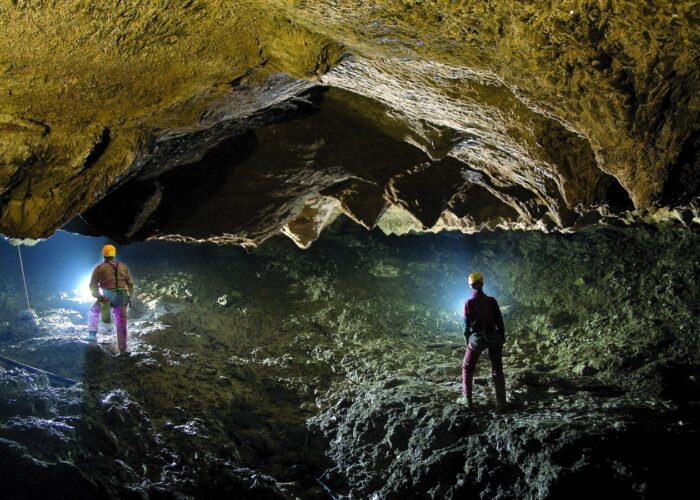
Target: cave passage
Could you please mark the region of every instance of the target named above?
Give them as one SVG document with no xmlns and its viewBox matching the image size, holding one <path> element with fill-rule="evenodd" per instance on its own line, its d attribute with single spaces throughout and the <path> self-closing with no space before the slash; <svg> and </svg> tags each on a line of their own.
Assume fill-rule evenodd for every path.
<svg viewBox="0 0 700 500">
<path fill-rule="evenodd" d="M 497 231 L 470 236 L 450 234 L 391 237 L 358 229 L 341 216 L 309 250 L 301 251 L 286 237 L 273 237 L 251 253 L 237 247 L 152 241 L 118 247 L 118 259 L 128 264 L 136 281 L 136 294 L 129 318 L 129 355 L 114 354 L 115 327 L 101 323 L 97 346 L 88 344 L 86 282 L 106 240 L 64 233 L 23 249 L 31 303 L 39 318 L 35 323 L 17 317 L 25 303 L 15 248 L 0 241 L 0 355 L 79 381 L 74 387 L 56 384 L 39 375 L 0 365 L 0 488 L 9 495 L 35 495 L 51 488 L 57 497 L 219 498 L 228 494 L 243 498 L 429 498 L 582 498 L 602 488 L 621 498 L 656 498 L 690 486 L 698 444 L 699 359 L 698 232 L 682 225 L 589 228 L 573 235 Z M 500 301 L 508 334 L 504 357 L 510 410 L 496 414 L 487 356 L 480 361 L 475 379 L 475 409 L 467 409 L 460 398 L 463 341 L 461 313 L 467 292 L 466 277 L 474 269 L 486 275 L 485 291 Z"/>
</svg>

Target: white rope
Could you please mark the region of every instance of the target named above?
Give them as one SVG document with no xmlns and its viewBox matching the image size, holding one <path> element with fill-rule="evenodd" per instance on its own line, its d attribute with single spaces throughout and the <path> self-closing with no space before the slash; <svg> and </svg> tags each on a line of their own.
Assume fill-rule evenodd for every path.
<svg viewBox="0 0 700 500">
<path fill-rule="evenodd" d="M 22 246 L 20 245 L 17 246 L 18 251 L 21 271 L 23 280 L 27 305 L 28 310 L 31 310 L 28 294 L 28 292 L 25 274 L 23 264 L 21 252 L 20 247 Z"/>
</svg>

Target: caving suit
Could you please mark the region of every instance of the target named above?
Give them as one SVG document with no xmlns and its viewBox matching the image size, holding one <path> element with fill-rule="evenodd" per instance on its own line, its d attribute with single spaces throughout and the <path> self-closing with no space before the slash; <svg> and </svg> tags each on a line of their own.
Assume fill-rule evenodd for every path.
<svg viewBox="0 0 700 500">
<path fill-rule="evenodd" d="M 128 305 L 133 292 L 134 284 L 129 270 L 125 264 L 116 261 L 110 257 L 94 268 L 90 282 L 90 287 L 93 297 L 99 298 L 99 289 L 101 289 L 105 299 L 114 312 L 117 334 L 118 346 L 121 352 L 127 349 L 127 317 Z M 96 337 L 102 305 L 98 299 L 90 308 L 89 319 L 89 337 L 94 340 Z"/>
<path fill-rule="evenodd" d="M 464 310 L 465 330 L 464 334 L 467 345 L 463 366 L 463 393 L 471 404 L 473 388 L 473 375 L 481 352 L 488 349 L 491 362 L 492 376 L 494 382 L 497 402 L 500 407 L 506 404 L 505 387 L 505 379 L 503 371 L 502 357 L 503 345 L 505 341 L 505 329 L 502 315 L 496 299 L 485 294 L 481 289 L 473 291 L 472 297 L 465 302 Z"/>
</svg>

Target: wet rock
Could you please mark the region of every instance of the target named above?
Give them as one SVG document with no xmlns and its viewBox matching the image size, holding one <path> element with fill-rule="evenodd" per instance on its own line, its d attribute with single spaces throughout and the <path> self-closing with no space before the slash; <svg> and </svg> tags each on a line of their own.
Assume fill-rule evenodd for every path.
<svg viewBox="0 0 700 500">
<path fill-rule="evenodd" d="M 597 371 L 592 367 L 590 366 L 586 363 L 581 363 L 577 365 L 572 370 L 575 375 L 591 375 L 595 373 Z"/>
<path fill-rule="evenodd" d="M 106 497 L 106 492 L 83 474 L 78 467 L 65 461 L 51 462 L 44 462 L 34 459 L 26 448 L 8 440 L 0 439 L 0 464 L 4 471 L 13 470 L 12 474 L 0 474 L 0 484 L 5 498 L 14 499 L 45 496 L 50 490 L 52 496 L 57 499 Z"/>
<path fill-rule="evenodd" d="M 75 446 L 76 431 L 74 427 L 64 422 L 33 417 L 26 418 L 11 418 L 0 427 L 0 437 L 9 440 L 31 445 L 32 453 L 35 458 L 51 462 L 73 458 L 72 453 Z"/>
<path fill-rule="evenodd" d="M 649 477 L 648 468 L 662 468 L 677 481 L 685 482 L 689 456 L 676 454 L 671 463 L 662 463 L 661 454 L 674 453 L 681 435 L 671 431 L 666 424 L 653 418 L 648 409 L 637 415 L 644 423 L 631 423 L 587 404 L 578 412 L 569 411 L 577 406 L 571 399 L 554 401 L 540 411 L 521 410 L 511 414 L 499 415 L 480 409 L 471 411 L 427 393 L 428 388 L 415 383 L 397 390 L 388 391 L 375 386 L 363 388 L 350 406 L 335 406 L 312 421 L 311 426 L 326 436 L 330 444 L 329 453 L 344 481 L 335 486 L 346 489 L 349 495 L 417 498 L 434 494 L 451 498 L 477 498 L 485 495 L 495 498 L 530 496 L 541 498 L 556 498 L 562 495 L 578 498 L 602 485 L 619 495 L 653 497 L 668 488 L 667 478 Z M 643 454 L 650 440 L 665 451 L 653 457 Z M 698 439 L 695 432 L 685 435 L 690 439 Z M 680 487 L 674 483 L 673 489 L 680 492 Z"/>
<path fill-rule="evenodd" d="M 591 229 L 572 235 L 497 232 L 457 238 L 444 235 L 394 238 L 337 229 L 303 253 L 283 238 L 267 251 L 248 254 L 237 248 L 147 243 L 142 260 L 134 258 L 134 273 L 144 282 L 138 293 L 155 305 L 135 310 L 130 322 L 132 356 L 116 357 L 75 338 L 73 321 L 52 320 L 54 331 L 24 330 L 0 343 L 0 351 L 82 374 L 82 384 L 71 388 L 55 386 L 40 377 L 9 370 L 0 373 L 0 438 L 14 443 L 35 460 L 51 464 L 70 462 L 108 496 L 228 496 L 282 495 L 380 497 L 574 497 L 593 494 L 588 485 L 600 485 L 621 497 L 657 498 L 666 488 L 687 487 L 694 461 L 683 453 L 697 445 L 697 338 L 695 334 L 698 234 L 691 228 L 677 223 Z M 469 410 L 458 399 L 463 355 L 461 310 L 466 293 L 465 273 L 476 268 L 487 276 L 487 288 L 503 306 L 508 334 L 504 355 L 510 411 L 495 414 L 488 353 L 481 358 L 475 380 L 474 408 Z M 37 287 L 51 315 L 74 317 L 55 304 L 61 297 Z M 229 307 L 213 306 L 218 296 L 234 287 L 240 294 Z M 370 272 L 391 267 L 400 271 L 389 278 Z M 186 299 L 183 289 L 203 299 L 198 304 Z M 171 294 L 172 279 L 184 285 Z M 290 468 L 303 464 L 308 472 Z"/>
<path fill-rule="evenodd" d="M 276 481 L 270 477 L 259 473 L 253 470 L 244 468 L 219 460 L 215 460 L 207 464 L 204 473 L 208 479 L 200 482 L 198 488 L 191 492 L 200 497 L 223 497 L 231 495 L 245 499 L 281 500 L 285 498 Z"/>
<path fill-rule="evenodd" d="M 369 270 L 370 274 L 377 277 L 384 278 L 394 278 L 398 277 L 401 271 L 400 270 L 398 263 L 386 262 L 380 262 Z"/>
</svg>

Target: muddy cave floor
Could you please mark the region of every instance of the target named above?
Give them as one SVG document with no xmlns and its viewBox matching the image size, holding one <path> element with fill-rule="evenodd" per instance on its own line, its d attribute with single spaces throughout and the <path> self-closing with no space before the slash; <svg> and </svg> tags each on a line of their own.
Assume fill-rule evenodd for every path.
<svg viewBox="0 0 700 500">
<path fill-rule="evenodd" d="M 57 258 L 28 258 L 28 278 L 38 322 L 23 322 L 16 317 L 24 298 L 13 271 L 0 276 L 0 355 L 81 381 L 71 388 L 48 382 L 45 376 L 0 367 L 0 483 L 7 498 L 32 496 L 142 498 L 217 497 L 266 498 L 515 498 L 578 498 L 603 490 L 620 498 L 659 498 L 692 484 L 699 438 L 699 236 L 696 229 L 669 225 L 590 229 L 576 235 L 500 232 L 467 237 L 448 235 L 394 238 L 347 230 L 330 231 L 308 251 L 297 250 L 287 240 L 272 240 L 250 254 L 236 248 L 151 242 L 123 247 L 120 255 L 134 273 L 138 292 L 129 316 L 130 355 L 113 354 L 114 328 L 102 324 L 97 346 L 85 342 L 88 302 L 74 302 Z M 486 292 L 499 297 L 509 333 L 504 355 L 510 411 L 494 412 L 488 357 L 481 359 L 476 378 L 476 409 L 467 409 L 459 398 L 463 352 L 460 315 L 468 270 L 478 269 L 487 276 Z M 7 244 L 0 255 L 4 269 L 13 269 L 12 250 Z M 65 244 L 86 238 L 62 235 Z"/>
</svg>

